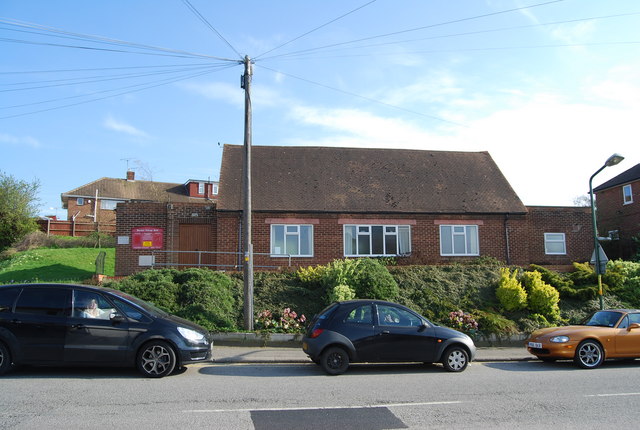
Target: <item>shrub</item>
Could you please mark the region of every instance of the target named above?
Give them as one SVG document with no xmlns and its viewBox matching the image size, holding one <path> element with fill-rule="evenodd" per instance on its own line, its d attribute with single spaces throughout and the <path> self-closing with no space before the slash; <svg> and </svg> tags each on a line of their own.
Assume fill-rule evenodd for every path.
<svg viewBox="0 0 640 430">
<path fill-rule="evenodd" d="M 486 336 L 491 335 L 495 335 L 501 337 L 507 337 L 518 333 L 518 328 L 515 322 L 499 314 L 493 312 L 476 310 L 474 312 L 477 318 L 478 324 L 480 328 L 480 332 Z"/>
<path fill-rule="evenodd" d="M 559 303 L 560 298 L 559 293 L 555 288 L 543 281 L 539 272 L 534 271 L 532 272 L 526 272 L 522 274 L 523 283 L 528 294 L 528 308 L 535 313 L 539 313 L 546 317 L 548 320 L 555 321 L 559 320 L 560 316 Z"/>
<path fill-rule="evenodd" d="M 175 274 L 174 280 L 179 286 L 177 297 L 178 305 L 181 310 L 176 313 L 180 316 L 192 315 L 199 312 L 207 314 L 211 324 L 204 326 L 208 328 L 231 328 L 234 324 L 234 308 L 235 302 L 231 279 L 223 273 L 202 269 L 191 268 Z"/>
<path fill-rule="evenodd" d="M 297 269 L 296 274 L 299 280 L 304 283 L 317 283 L 322 282 L 325 275 L 326 266 L 319 265 L 315 266 L 301 267 Z"/>
<path fill-rule="evenodd" d="M 255 321 L 255 328 L 260 331 L 273 332 L 296 333 L 300 333 L 304 331 L 304 323 L 306 322 L 306 318 L 304 314 L 299 316 L 297 313 L 289 308 L 285 308 L 279 317 L 270 310 L 264 310 L 259 313 Z"/>
<path fill-rule="evenodd" d="M 392 277 L 387 268 L 375 260 L 366 258 L 361 260 L 357 267 L 355 278 L 355 284 L 353 287 L 355 291 L 356 297 L 361 298 L 388 300 L 393 300 L 398 296 L 399 292 L 398 286 L 394 278 Z"/>
<path fill-rule="evenodd" d="M 355 292 L 347 285 L 338 285 L 329 291 L 328 298 L 329 304 L 334 302 L 339 301 L 351 300 L 355 298 Z"/>
<path fill-rule="evenodd" d="M 523 318 L 519 321 L 521 329 L 524 333 L 530 333 L 540 328 L 550 327 L 552 325 L 544 316 L 540 314 L 535 313 Z"/>
<path fill-rule="evenodd" d="M 328 264 L 323 271 L 322 282 L 327 289 L 333 288 L 338 285 L 347 285 L 351 287 L 355 287 L 356 281 L 358 274 L 358 267 L 362 260 L 346 259 L 341 260 L 335 260 Z"/>
<path fill-rule="evenodd" d="M 548 269 L 544 267 L 533 264 L 529 266 L 530 271 L 535 271 L 540 273 L 543 281 L 557 289 L 565 287 L 573 287 L 574 284 L 572 280 L 565 276 L 559 273 Z"/>
<path fill-rule="evenodd" d="M 178 285 L 174 283 L 173 278 L 177 271 L 174 269 L 151 269 L 146 271 L 135 274 L 119 282 L 108 285 L 110 286 L 149 302 L 169 312 L 174 312 L 178 310 L 178 302 L 177 298 L 178 292 Z"/>
<path fill-rule="evenodd" d="M 514 271 L 511 276 L 509 268 L 502 268 L 500 271 L 500 278 L 496 292 L 496 296 L 504 309 L 508 311 L 515 311 L 525 308 L 527 304 L 527 294 L 525 290 L 517 279 L 517 271 Z"/>
</svg>

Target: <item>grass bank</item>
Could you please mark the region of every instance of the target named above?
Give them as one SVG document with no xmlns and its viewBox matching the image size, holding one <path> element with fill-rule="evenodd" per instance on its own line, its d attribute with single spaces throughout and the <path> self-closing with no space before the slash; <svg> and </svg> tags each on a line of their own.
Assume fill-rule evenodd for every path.
<svg viewBox="0 0 640 430">
<path fill-rule="evenodd" d="M 40 248 L 15 253 L 0 262 L 0 284 L 37 281 L 44 282 L 81 282 L 92 278 L 95 272 L 95 261 L 100 251 L 106 252 L 105 269 L 105 275 L 113 277 L 115 268 L 115 248 L 66 248 L 60 249 Z"/>
</svg>

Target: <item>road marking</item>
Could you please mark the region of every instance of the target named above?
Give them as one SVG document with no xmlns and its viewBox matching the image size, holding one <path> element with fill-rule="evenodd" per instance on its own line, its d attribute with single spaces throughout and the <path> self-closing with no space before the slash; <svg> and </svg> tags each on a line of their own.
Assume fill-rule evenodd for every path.
<svg viewBox="0 0 640 430">
<path fill-rule="evenodd" d="M 613 393 L 611 394 L 599 394 L 589 395 L 585 395 L 585 397 L 607 397 L 626 396 L 640 396 L 640 393 Z"/>
<path fill-rule="evenodd" d="M 339 406 L 317 407 L 282 408 L 257 408 L 235 409 L 224 409 L 184 410 L 183 413 L 210 413 L 233 412 L 269 411 L 293 411 L 316 410 L 326 410 L 349 409 L 365 409 L 397 407 L 418 406 L 448 405 L 451 404 L 461 404 L 461 401 L 440 401 L 436 402 L 404 403 L 396 403 L 360 406 Z"/>
</svg>

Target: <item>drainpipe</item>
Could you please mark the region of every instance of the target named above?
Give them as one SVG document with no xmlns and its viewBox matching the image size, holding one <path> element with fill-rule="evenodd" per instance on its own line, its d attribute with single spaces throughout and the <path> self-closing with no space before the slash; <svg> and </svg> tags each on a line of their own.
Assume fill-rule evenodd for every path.
<svg viewBox="0 0 640 430">
<path fill-rule="evenodd" d="M 504 221 L 505 241 L 506 261 L 507 265 L 511 265 L 510 249 L 509 236 L 509 227 L 508 223 L 509 219 L 509 213 L 507 213 L 506 212 Z"/>
</svg>

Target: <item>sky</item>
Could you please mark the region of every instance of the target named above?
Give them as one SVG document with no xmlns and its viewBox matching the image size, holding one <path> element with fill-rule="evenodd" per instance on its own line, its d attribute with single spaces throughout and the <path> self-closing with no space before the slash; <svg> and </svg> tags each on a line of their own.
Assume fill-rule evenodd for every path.
<svg viewBox="0 0 640 430">
<path fill-rule="evenodd" d="M 190 179 L 218 180 L 223 145 L 244 143 L 244 92 L 240 84 L 245 56 L 252 60 L 252 145 L 303 146 L 333 146 L 458 151 L 488 151 L 525 205 L 570 206 L 589 192 L 589 179 L 614 152 L 623 155 L 626 160 L 597 174 L 594 187 L 640 163 L 640 2 L 629 0 L 271 0 L 109 0 L 0 0 L 0 171 L 19 180 L 40 182 L 39 214 L 66 218 L 59 195 L 103 177 L 125 178 L 127 169 L 134 169 L 137 179 L 182 183 Z"/>
</svg>

